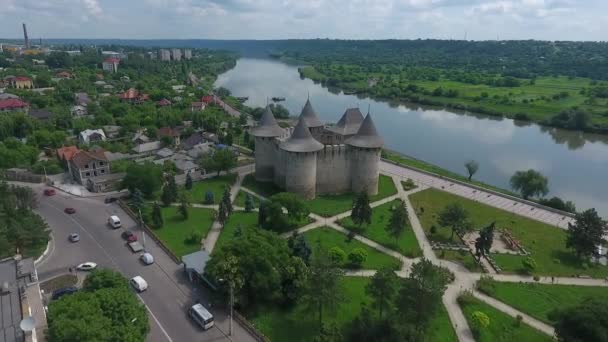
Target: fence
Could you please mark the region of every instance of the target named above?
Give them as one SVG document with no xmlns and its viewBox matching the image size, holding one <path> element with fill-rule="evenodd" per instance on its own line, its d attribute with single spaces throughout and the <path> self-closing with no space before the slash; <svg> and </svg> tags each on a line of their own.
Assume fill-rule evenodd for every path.
<svg viewBox="0 0 608 342">
<path fill-rule="evenodd" d="M 268 342 L 271 340 L 270 339 L 257 330 L 247 319 L 235 310 L 234 312 L 233 310 L 234 319 L 249 333 L 256 339 L 256 341 L 264 342 Z"/>
<path fill-rule="evenodd" d="M 34 174 L 27 170 L 23 169 L 18 169 L 12 168 L 14 169 L 9 169 L 5 171 L 5 176 L 8 181 L 14 181 L 32 183 L 45 183 L 45 175 L 40 175 Z"/>
</svg>

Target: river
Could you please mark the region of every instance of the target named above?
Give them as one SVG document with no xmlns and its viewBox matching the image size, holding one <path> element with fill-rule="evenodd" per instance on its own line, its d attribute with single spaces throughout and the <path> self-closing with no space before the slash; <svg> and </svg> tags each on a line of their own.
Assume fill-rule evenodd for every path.
<svg viewBox="0 0 608 342">
<path fill-rule="evenodd" d="M 596 208 L 604 217 L 608 217 L 608 137 L 544 127 L 534 124 L 522 124 L 509 119 L 498 119 L 481 115 L 473 115 L 437 109 L 430 109 L 415 105 L 399 105 L 332 91 L 307 79 L 301 79 L 296 67 L 272 60 L 240 58 L 235 67 L 220 76 L 214 85 L 228 88 L 234 96 L 248 96 L 248 106 L 265 106 L 268 97 L 286 97 L 285 101 L 280 103 L 294 115 L 298 115 L 308 95 L 321 120 L 328 122 L 336 122 L 347 108 L 359 106 L 364 114 L 369 106 L 375 123 L 388 148 L 431 163 L 452 171 L 465 175 L 464 162 L 473 159 L 481 165 L 475 179 L 500 187 L 509 188 L 509 179 L 515 171 L 533 168 L 549 178 L 550 197 L 554 195 L 574 202 L 578 209 Z"/>
</svg>

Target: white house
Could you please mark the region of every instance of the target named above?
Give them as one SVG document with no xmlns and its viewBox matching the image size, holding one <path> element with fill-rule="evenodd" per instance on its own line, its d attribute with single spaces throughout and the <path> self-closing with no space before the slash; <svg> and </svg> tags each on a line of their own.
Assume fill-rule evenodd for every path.
<svg viewBox="0 0 608 342">
<path fill-rule="evenodd" d="M 79 140 L 81 143 L 85 143 L 87 144 L 93 142 L 101 141 L 105 141 L 106 140 L 106 136 L 103 130 L 101 129 L 97 129 L 93 130 L 91 129 L 87 129 L 79 133 Z"/>
<path fill-rule="evenodd" d="M 83 106 L 79 105 L 74 105 L 76 106 L 72 106 L 70 110 L 72 116 L 78 116 L 76 117 L 84 116 L 88 114 L 87 108 Z"/>
</svg>

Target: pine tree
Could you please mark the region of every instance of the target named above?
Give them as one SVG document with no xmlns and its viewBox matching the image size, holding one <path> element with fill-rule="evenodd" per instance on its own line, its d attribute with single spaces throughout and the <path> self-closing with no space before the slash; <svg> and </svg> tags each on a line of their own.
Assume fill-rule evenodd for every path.
<svg viewBox="0 0 608 342">
<path fill-rule="evenodd" d="M 352 221 L 360 227 L 364 223 L 369 224 L 371 223 L 372 211 L 367 193 L 361 192 L 355 199 L 351 213 L 351 217 Z"/>
<path fill-rule="evenodd" d="M 217 217 L 218 222 L 219 222 L 223 227 L 228 217 L 228 211 L 224 202 L 223 200 L 221 203 L 220 201 Z"/>
<path fill-rule="evenodd" d="M 230 190 L 227 186 L 223 194 L 222 201 L 224 204 L 228 215 L 233 212 L 233 208 L 231 200 Z"/>
<path fill-rule="evenodd" d="M 267 217 L 266 206 L 266 204 L 263 200 L 260 204 L 258 212 L 258 225 L 259 227 L 263 227 L 265 225 Z"/>
<path fill-rule="evenodd" d="M 402 200 L 398 200 L 398 205 L 393 211 L 388 224 L 385 228 L 388 234 L 398 240 L 404 231 L 409 221 L 407 212 L 406 205 Z"/>
<path fill-rule="evenodd" d="M 186 176 L 185 184 L 185 188 L 188 190 L 191 190 L 193 186 L 193 181 L 190 172 L 188 172 Z"/>
<path fill-rule="evenodd" d="M 184 220 L 187 220 L 189 216 L 188 207 L 189 209 L 190 204 L 189 200 L 186 194 L 182 193 L 181 195 L 180 193 L 180 205 L 178 208 L 178 210 L 182 216 Z"/>
<path fill-rule="evenodd" d="M 160 206 L 156 201 L 154 204 L 152 215 L 152 221 L 155 228 L 160 228 L 164 225 L 164 221 L 162 216 L 162 212 Z"/>
<path fill-rule="evenodd" d="M 143 192 L 136 188 L 133 193 L 131 199 L 131 206 L 137 211 L 141 211 L 144 207 L 145 205 Z"/>
<path fill-rule="evenodd" d="M 245 202 L 245 210 L 246 212 L 250 212 L 252 211 L 254 207 L 253 199 L 251 195 L 252 194 L 247 193 L 246 195 Z"/>
</svg>

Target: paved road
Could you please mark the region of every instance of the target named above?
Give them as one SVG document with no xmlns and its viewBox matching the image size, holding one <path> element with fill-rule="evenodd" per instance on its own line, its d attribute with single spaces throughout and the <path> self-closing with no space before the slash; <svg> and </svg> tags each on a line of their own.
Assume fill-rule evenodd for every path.
<svg viewBox="0 0 608 342">
<path fill-rule="evenodd" d="M 102 199 L 82 198 L 59 192 L 54 197 L 41 196 L 38 211 L 41 216 L 46 219 L 53 232 L 53 243 L 48 256 L 40 262 L 38 268 L 40 281 L 44 280 L 67 271 L 69 267 L 85 261 L 94 261 L 102 267 L 108 267 L 119 271 L 129 278 L 140 274 L 149 284 L 149 289 L 139 295 L 149 312 L 151 330 L 147 341 L 212 341 L 229 340 L 225 334 L 228 330 L 228 320 L 223 309 L 214 306 L 211 310 L 216 320 L 216 327 L 208 331 L 203 331 L 186 316 L 187 308 L 197 300 L 208 304 L 210 300 L 208 293 L 199 286 L 193 286 L 186 278 L 183 270 L 168 257 L 152 239 L 146 239 L 146 249 L 155 256 L 155 264 L 145 267 L 138 259 L 138 254 L 132 254 L 120 236 L 123 229 L 112 230 L 106 223 L 108 216 L 115 214 L 120 217 L 124 227 L 133 229 L 141 240 L 143 234 L 136 226 L 135 222 L 115 204 L 104 204 Z M 236 322 L 232 341 L 254 341 Z M 80 233 L 81 241 L 72 245 L 66 238 L 71 232 Z M 64 207 L 74 207 L 77 212 L 73 215 L 68 215 L 63 212 Z M 41 195 L 42 187 L 38 186 L 37 190 Z"/>
</svg>

